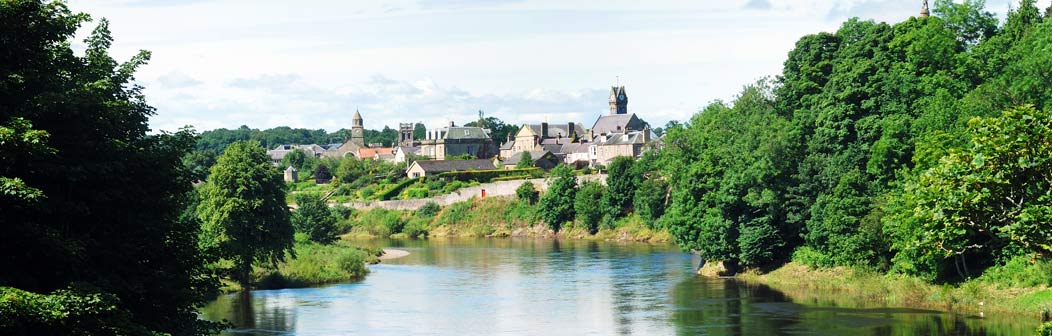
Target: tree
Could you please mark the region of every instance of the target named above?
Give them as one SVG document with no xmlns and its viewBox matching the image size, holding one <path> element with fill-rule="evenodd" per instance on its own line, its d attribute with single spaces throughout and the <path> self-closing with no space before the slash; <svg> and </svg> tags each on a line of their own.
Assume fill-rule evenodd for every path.
<svg viewBox="0 0 1052 336">
<path fill-rule="evenodd" d="M 285 251 L 292 251 L 293 231 L 288 207 L 285 202 L 286 189 L 280 172 L 270 164 L 264 149 L 257 142 L 245 141 L 229 145 L 213 167 L 206 183 L 200 187 L 201 202 L 198 208 L 198 215 L 202 223 L 202 245 L 220 257 L 233 262 L 232 278 L 247 288 L 251 281 L 252 264 L 258 261 L 274 266 L 285 258 Z"/>
<path fill-rule="evenodd" d="M 604 187 L 599 182 L 593 181 L 586 181 L 581 183 L 575 197 L 574 204 L 574 210 L 576 218 L 592 235 L 598 231 L 600 221 L 602 220 L 604 213 L 604 205 L 602 201 L 604 194 Z"/>
<path fill-rule="evenodd" d="M 961 3 L 956 3 L 951 0 L 936 0 L 933 5 L 932 13 L 944 19 L 947 27 L 955 32 L 961 42 L 968 44 L 975 44 L 987 37 L 991 36 L 996 32 L 997 24 L 997 19 L 995 15 L 984 10 L 985 4 L 985 0 L 966 0 Z"/>
<path fill-rule="evenodd" d="M 321 184 L 329 183 L 333 177 L 327 166 L 324 164 L 318 164 L 313 173 L 316 183 Z"/>
<path fill-rule="evenodd" d="M 298 207 L 292 214 L 291 218 L 291 222 L 297 232 L 307 234 L 310 240 L 316 242 L 323 244 L 329 244 L 337 239 L 336 224 L 337 219 L 329 209 L 328 205 L 319 195 L 311 193 L 302 193 L 295 196 L 295 200 Z"/>
<path fill-rule="evenodd" d="M 526 203 L 530 205 L 534 204 L 538 201 L 539 193 L 535 188 L 534 184 L 529 181 L 524 181 L 516 190 L 516 195 L 518 200 Z"/>
<path fill-rule="evenodd" d="M 624 156 L 619 156 L 614 158 L 607 168 L 607 191 L 603 196 L 603 201 L 606 207 L 606 212 L 611 220 L 615 220 L 631 209 L 632 205 L 632 200 L 641 178 L 633 168 L 634 160 L 632 157 Z"/>
<path fill-rule="evenodd" d="M 185 167 L 190 170 L 190 174 L 195 180 L 202 181 L 206 179 L 210 168 L 215 163 L 216 157 L 218 154 L 212 150 L 208 149 L 206 150 L 194 150 L 183 157 L 182 161 Z"/>
<path fill-rule="evenodd" d="M 633 202 L 635 213 L 652 227 L 654 227 L 654 222 L 664 214 L 666 194 L 668 187 L 667 183 L 657 178 L 650 178 L 643 181 L 636 192 Z"/>
<path fill-rule="evenodd" d="M 898 216 L 889 217 L 887 232 L 892 236 L 893 247 L 899 251 L 894 260 L 904 269 L 919 273 L 940 272 L 939 268 L 924 264 L 923 259 L 952 260 L 961 278 L 969 276 L 967 257 L 989 260 L 1010 245 L 1029 253 L 1052 253 L 1052 196 L 1048 192 L 1052 187 L 1052 159 L 1047 154 L 1052 145 L 1052 112 L 1035 110 L 1031 105 L 1005 110 L 999 118 L 975 118 L 970 121 L 971 146 L 961 151 L 955 151 L 943 158 L 939 165 L 928 170 L 907 185 L 902 196 L 905 202 Z M 912 259 L 922 257 L 921 263 Z"/>
<path fill-rule="evenodd" d="M 520 160 L 516 163 L 515 168 L 520 169 L 530 168 L 534 167 L 534 161 L 530 152 L 522 152 Z"/>
<path fill-rule="evenodd" d="M 76 29 L 90 20 L 88 14 L 72 13 L 62 2 L 4 1 L 0 3 L 0 91 L 0 205 L 0 256 L 0 279 L 0 291 L 5 301 L 0 308 L 0 334 L 214 334 L 214 325 L 197 320 L 197 307 L 203 305 L 219 284 L 202 262 L 210 259 L 197 249 L 198 223 L 181 216 L 190 200 L 191 176 L 181 161 L 195 143 L 192 131 L 149 134 L 148 117 L 154 113 L 135 81 L 134 72 L 150 58 L 149 52 L 141 51 L 122 64 L 108 55 L 112 41 L 106 20 L 101 20 L 84 42 L 83 57 L 70 48 Z"/>
<path fill-rule="evenodd" d="M 574 218 L 574 203 L 577 190 L 577 183 L 576 178 L 571 167 L 560 164 L 552 169 L 548 184 L 549 184 L 548 190 L 539 200 L 539 207 L 538 211 L 541 219 L 546 223 L 555 231 L 559 231 L 563 223 L 570 221 Z"/>
<path fill-rule="evenodd" d="M 282 166 L 290 166 L 298 170 L 303 169 L 304 164 L 307 159 L 308 155 L 303 149 L 299 148 L 295 148 L 284 156 L 282 160 Z"/>
</svg>

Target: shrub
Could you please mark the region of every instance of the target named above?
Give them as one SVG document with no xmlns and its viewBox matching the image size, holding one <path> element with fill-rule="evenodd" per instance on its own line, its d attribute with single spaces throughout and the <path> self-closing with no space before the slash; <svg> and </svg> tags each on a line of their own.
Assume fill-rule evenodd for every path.
<svg viewBox="0 0 1052 336">
<path fill-rule="evenodd" d="M 359 279 L 369 272 L 364 263 L 370 258 L 367 252 L 344 244 L 322 245 L 309 243 L 300 243 L 295 246 L 296 258 L 288 258 L 285 262 L 279 263 L 277 268 L 273 270 L 256 270 L 256 288 L 265 289 L 292 288 Z"/>
<path fill-rule="evenodd" d="M 427 181 L 426 185 L 429 190 L 443 190 L 443 188 L 446 184 L 445 181 L 436 179 L 437 180 L 433 180 Z"/>
<path fill-rule="evenodd" d="M 393 187 L 382 193 L 378 195 L 377 199 L 382 200 L 389 200 L 395 196 L 400 194 L 403 189 L 412 184 L 421 180 L 420 178 L 416 178 L 412 179 L 407 179 L 403 180 L 397 184 Z"/>
<path fill-rule="evenodd" d="M 412 238 L 426 238 L 429 233 L 429 225 L 430 217 L 424 218 L 420 217 L 410 219 L 403 229 L 403 233 Z"/>
<path fill-rule="evenodd" d="M 438 213 L 441 207 L 436 203 L 432 201 L 433 202 L 428 202 L 423 205 L 418 209 L 416 213 L 419 217 L 428 218 L 432 217 Z"/>
<path fill-rule="evenodd" d="M 1032 261 L 1031 256 L 1018 256 L 1011 259 L 1003 265 L 991 267 L 984 272 L 979 278 L 980 281 L 993 284 L 1002 288 L 1020 287 L 1052 286 L 1052 261 L 1038 259 Z"/>
<path fill-rule="evenodd" d="M 516 193 L 517 199 L 529 205 L 534 205 L 537 201 L 539 196 L 539 192 L 535 188 L 534 184 L 529 181 L 525 181 L 516 189 Z"/>
<path fill-rule="evenodd" d="M 445 193 L 450 193 L 454 191 L 458 190 L 464 187 L 464 183 L 460 181 L 453 181 L 453 182 L 446 184 L 441 190 Z"/>
<path fill-rule="evenodd" d="M 792 261 L 815 268 L 835 265 L 829 256 L 807 246 L 801 246 L 794 251 L 791 257 Z"/>
<path fill-rule="evenodd" d="M 1036 333 L 1036 335 L 1041 336 L 1052 336 L 1052 321 L 1048 322 L 1046 322 L 1037 328 Z"/>
<path fill-rule="evenodd" d="M 639 189 L 635 191 L 635 196 L 633 201 L 636 214 L 647 223 L 650 228 L 656 228 L 655 221 L 664 214 L 665 208 L 665 200 L 667 185 L 664 181 L 653 179 L 649 179 L 644 181 L 639 185 Z"/>
<path fill-rule="evenodd" d="M 428 195 L 428 189 L 424 188 L 409 188 L 407 189 L 406 190 L 406 198 L 410 199 L 417 198 L 426 198 Z"/>
<path fill-rule="evenodd" d="M 338 204 L 330 208 L 330 210 L 334 216 L 340 220 L 344 220 L 349 218 L 356 210 L 352 208 L 345 206 L 341 204 Z"/>
</svg>

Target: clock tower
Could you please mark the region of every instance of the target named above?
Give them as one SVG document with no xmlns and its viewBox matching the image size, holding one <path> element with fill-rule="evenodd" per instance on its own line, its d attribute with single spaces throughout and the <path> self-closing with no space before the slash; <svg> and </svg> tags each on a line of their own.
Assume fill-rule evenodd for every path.
<svg viewBox="0 0 1052 336">
<path fill-rule="evenodd" d="M 627 97 L 624 86 L 613 86 L 609 97 L 610 115 L 627 114 Z"/>
<path fill-rule="evenodd" d="M 362 116 L 358 113 L 357 109 L 352 119 L 351 138 L 351 142 L 360 146 L 363 147 L 365 146 L 364 135 L 364 129 Z"/>
</svg>

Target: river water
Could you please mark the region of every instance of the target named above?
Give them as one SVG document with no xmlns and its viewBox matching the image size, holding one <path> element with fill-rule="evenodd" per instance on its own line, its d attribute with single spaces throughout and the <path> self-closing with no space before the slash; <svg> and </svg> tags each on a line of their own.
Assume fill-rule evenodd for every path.
<svg viewBox="0 0 1052 336">
<path fill-rule="evenodd" d="M 429 240 L 374 240 L 357 242 L 362 245 L 399 248 L 411 252 L 409 256 L 370 266 L 371 273 L 362 281 L 314 288 L 257 291 L 223 296 L 201 310 L 204 319 L 228 320 L 237 326 L 225 333 L 233 335 L 488 335 L 495 334 L 528 335 L 846 335 L 1026 335 L 1033 332 L 1036 322 L 962 316 L 932 311 L 878 307 L 848 308 L 813 302 L 792 302 L 785 294 L 761 285 L 748 285 L 732 279 L 704 279 L 693 274 L 700 260 L 669 245 L 521 239 L 433 239 Z"/>
</svg>

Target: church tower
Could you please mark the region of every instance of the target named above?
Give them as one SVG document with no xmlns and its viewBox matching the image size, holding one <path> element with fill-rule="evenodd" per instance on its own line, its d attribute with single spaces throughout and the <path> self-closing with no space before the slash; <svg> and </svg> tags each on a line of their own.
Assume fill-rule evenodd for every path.
<svg viewBox="0 0 1052 336">
<path fill-rule="evenodd" d="M 610 115 L 623 114 L 627 114 L 627 97 L 624 86 L 611 86 L 611 92 L 609 97 Z"/>
<path fill-rule="evenodd" d="M 364 134 L 364 126 L 363 119 L 358 110 L 357 109 L 352 119 L 351 138 L 351 142 L 358 145 L 358 146 L 365 147 Z"/>
<path fill-rule="evenodd" d="M 928 0 L 923 0 L 922 3 L 922 8 L 920 13 L 920 17 L 928 17 L 930 13 L 929 12 Z"/>
</svg>

